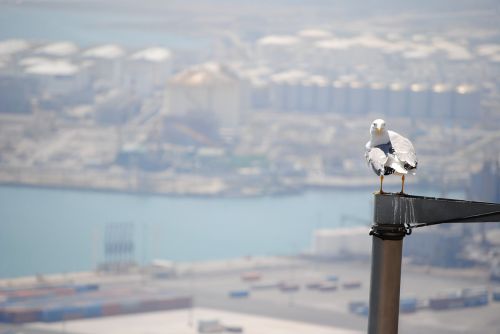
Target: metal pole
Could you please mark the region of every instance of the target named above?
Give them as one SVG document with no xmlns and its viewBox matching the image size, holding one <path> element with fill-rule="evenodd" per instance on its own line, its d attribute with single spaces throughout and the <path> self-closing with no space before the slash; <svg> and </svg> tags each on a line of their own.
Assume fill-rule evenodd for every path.
<svg viewBox="0 0 500 334">
<path fill-rule="evenodd" d="M 398 334 L 398 329 L 401 271 L 403 239 L 397 240 L 385 240 L 373 235 L 372 252 L 370 299 L 368 329 L 368 334 Z"/>
<path fill-rule="evenodd" d="M 412 228 L 447 223 L 496 222 L 500 221 L 500 204 L 406 195 L 390 194 L 376 194 L 374 198 L 374 215 L 372 228 L 369 235 L 373 235 L 370 297 L 368 329 L 368 334 L 398 334 L 399 303 L 403 238 L 407 235 L 411 234 Z"/>
</svg>

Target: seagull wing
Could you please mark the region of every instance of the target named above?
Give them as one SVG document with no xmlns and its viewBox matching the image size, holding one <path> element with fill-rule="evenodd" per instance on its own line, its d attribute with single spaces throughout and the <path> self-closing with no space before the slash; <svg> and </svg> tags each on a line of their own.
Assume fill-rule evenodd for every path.
<svg viewBox="0 0 500 334">
<path fill-rule="evenodd" d="M 385 169 L 385 165 L 388 159 L 387 155 L 384 152 L 384 151 L 379 148 L 375 147 L 368 147 L 365 153 L 365 157 L 368 163 L 376 174 L 380 176 L 384 174 Z"/>
<path fill-rule="evenodd" d="M 415 150 L 410 140 L 393 131 L 388 131 L 391 143 L 394 149 L 394 153 L 400 161 L 401 160 L 404 164 L 409 164 L 411 168 L 416 168 L 418 162 L 417 159 Z"/>
</svg>

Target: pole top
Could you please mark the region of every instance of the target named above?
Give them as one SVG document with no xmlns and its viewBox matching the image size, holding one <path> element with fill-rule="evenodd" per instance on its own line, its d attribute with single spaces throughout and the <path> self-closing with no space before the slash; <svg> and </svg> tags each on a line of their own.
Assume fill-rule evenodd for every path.
<svg viewBox="0 0 500 334">
<path fill-rule="evenodd" d="M 388 193 L 389 194 L 374 194 L 374 224 L 370 233 L 383 239 L 402 239 L 405 235 L 411 234 L 411 228 L 447 223 L 493 222 L 500 222 L 500 204 L 452 199 L 409 195 L 404 195 Z"/>
</svg>

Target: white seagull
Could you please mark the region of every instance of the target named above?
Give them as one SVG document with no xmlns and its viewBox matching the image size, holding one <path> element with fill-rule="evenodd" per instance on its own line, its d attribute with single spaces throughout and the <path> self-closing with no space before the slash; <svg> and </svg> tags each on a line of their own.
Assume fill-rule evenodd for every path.
<svg viewBox="0 0 500 334">
<path fill-rule="evenodd" d="M 380 194 L 384 193 L 382 187 L 384 175 L 394 174 L 402 176 L 402 184 L 400 194 L 404 194 L 404 189 L 405 175 L 410 174 L 415 175 L 418 162 L 414 148 L 410 140 L 393 131 L 387 130 L 385 121 L 381 119 L 375 119 L 371 125 L 370 130 L 370 134 L 371 138 L 366 145 L 365 157 L 368 163 L 376 174 L 380 177 Z"/>
</svg>

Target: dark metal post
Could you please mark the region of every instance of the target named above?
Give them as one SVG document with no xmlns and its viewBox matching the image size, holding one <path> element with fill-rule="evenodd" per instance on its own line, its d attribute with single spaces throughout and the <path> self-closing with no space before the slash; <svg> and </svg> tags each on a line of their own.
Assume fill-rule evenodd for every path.
<svg viewBox="0 0 500 334">
<path fill-rule="evenodd" d="M 396 334 L 398 331 L 398 320 L 399 314 L 400 292 L 402 250 L 403 240 L 383 240 L 378 237 L 374 236 L 372 250 L 372 263 L 370 299 L 368 333 L 372 334 Z"/>
<path fill-rule="evenodd" d="M 411 234 L 412 228 L 447 223 L 490 222 L 500 221 L 500 204 L 467 201 L 447 199 L 393 194 L 374 195 L 374 218 L 370 235 L 373 235 L 371 277 L 368 329 L 368 334 L 398 334 L 399 305 L 403 238 L 407 235 Z"/>
<path fill-rule="evenodd" d="M 368 329 L 369 334 L 398 334 L 398 326 L 400 295 L 401 270 L 403 238 L 407 234 L 407 230 L 402 219 L 396 219 L 384 221 L 379 219 L 377 211 L 383 204 L 380 203 L 379 196 L 375 196 L 374 222 L 370 234 L 373 235 L 372 242 L 372 256 L 370 297 Z"/>
</svg>

